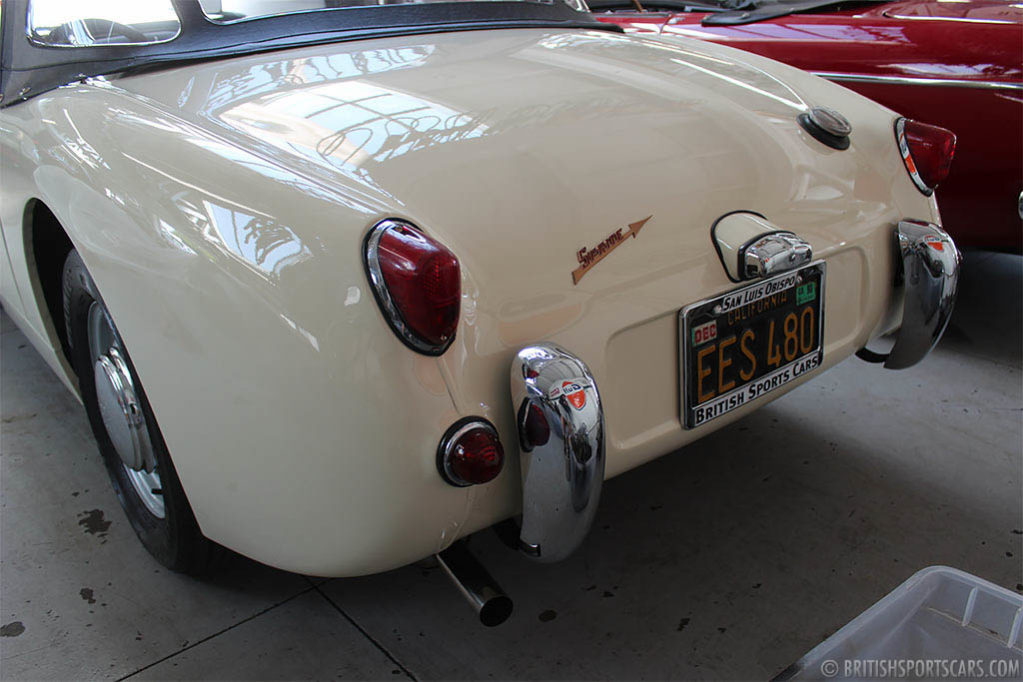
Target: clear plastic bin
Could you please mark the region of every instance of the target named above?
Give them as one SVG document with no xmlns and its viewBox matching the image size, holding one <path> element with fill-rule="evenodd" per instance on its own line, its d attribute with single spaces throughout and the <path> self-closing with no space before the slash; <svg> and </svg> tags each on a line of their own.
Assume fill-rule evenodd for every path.
<svg viewBox="0 0 1023 682">
<path fill-rule="evenodd" d="M 1023 597 L 963 571 L 943 566 L 933 566 L 919 571 L 886 596 L 813 649 L 774 680 L 916 678 L 987 678 L 1021 679 L 1023 674 Z"/>
</svg>

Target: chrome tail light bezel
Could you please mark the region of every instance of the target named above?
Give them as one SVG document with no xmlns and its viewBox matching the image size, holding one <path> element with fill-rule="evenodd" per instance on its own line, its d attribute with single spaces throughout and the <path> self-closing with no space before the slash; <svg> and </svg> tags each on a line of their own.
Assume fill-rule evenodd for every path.
<svg viewBox="0 0 1023 682">
<path fill-rule="evenodd" d="M 508 456 L 504 452 L 499 433 L 494 425 L 487 419 L 477 416 L 469 416 L 458 420 L 447 430 L 441 439 L 437 451 L 437 468 L 443 480 L 454 487 L 467 487 L 477 485 L 485 485 L 498 477 L 503 469 L 504 459 Z M 462 436 L 476 429 L 481 429 L 488 432 L 495 440 L 501 448 L 501 460 L 497 472 L 491 480 L 480 482 L 466 481 L 453 470 L 454 449 Z"/>
<path fill-rule="evenodd" d="M 930 187 L 924 182 L 916 168 L 916 164 L 911 152 L 905 132 L 905 128 L 907 120 L 905 117 L 899 117 L 895 123 L 895 131 L 898 147 L 906 169 L 915 186 L 926 196 L 933 196 L 934 189 Z"/>
<path fill-rule="evenodd" d="M 413 223 L 401 219 L 389 218 L 376 223 L 369 231 L 364 241 L 363 252 L 363 262 L 368 280 L 379 308 L 392 330 L 407 347 L 421 354 L 432 356 L 442 355 L 454 341 L 457 332 L 453 332 L 443 344 L 438 345 L 430 343 L 420 337 L 411 329 L 391 295 L 379 262 L 379 245 L 382 238 L 389 230 L 396 228 L 407 228 L 427 237 L 425 232 Z"/>
<path fill-rule="evenodd" d="M 952 148 L 946 161 L 950 165 L 955 156 L 956 137 L 953 132 L 943 128 L 916 121 L 904 117 L 900 117 L 895 120 L 894 129 L 898 149 L 906 170 L 914 184 L 921 193 L 929 197 L 933 195 L 937 186 L 946 179 L 948 170 L 933 186 L 927 183 L 919 171 L 918 160 L 913 155 L 906 132 L 907 125 L 912 122 L 917 125 L 942 131 L 950 135 Z"/>
</svg>

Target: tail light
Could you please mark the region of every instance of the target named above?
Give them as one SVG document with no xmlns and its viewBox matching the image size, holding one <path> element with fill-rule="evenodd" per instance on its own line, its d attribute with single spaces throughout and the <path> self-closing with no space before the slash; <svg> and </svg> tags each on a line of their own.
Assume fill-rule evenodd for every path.
<svg viewBox="0 0 1023 682">
<path fill-rule="evenodd" d="M 503 466 L 504 452 L 495 428 L 486 420 L 476 417 L 469 417 L 454 424 L 445 434 L 438 449 L 438 467 L 442 476 L 447 482 L 460 487 L 489 482 L 499 474 Z"/>
<path fill-rule="evenodd" d="M 933 193 L 934 188 L 947 177 L 954 154 L 956 141 L 956 136 L 947 129 L 922 123 L 911 119 L 900 118 L 896 121 L 895 130 L 899 149 L 910 176 L 920 191 L 929 196 Z"/>
<path fill-rule="evenodd" d="M 396 220 L 383 220 L 371 230 L 365 243 L 365 262 L 369 279 L 377 301 L 390 326 L 406 345 L 421 353 L 435 356 L 443 353 L 453 340 L 458 322 L 460 306 L 460 262 L 450 250 L 409 223 Z"/>
</svg>

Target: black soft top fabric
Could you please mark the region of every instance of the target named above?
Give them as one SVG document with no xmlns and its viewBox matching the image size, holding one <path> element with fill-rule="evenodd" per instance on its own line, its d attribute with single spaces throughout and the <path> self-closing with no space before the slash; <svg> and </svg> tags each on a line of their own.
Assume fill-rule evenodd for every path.
<svg viewBox="0 0 1023 682">
<path fill-rule="evenodd" d="M 622 32 L 619 27 L 597 21 L 591 14 L 577 12 L 558 0 L 547 2 L 439 2 L 317 10 L 220 24 L 208 20 L 197 0 L 172 0 L 182 26 L 179 36 L 172 41 L 152 45 L 67 48 L 40 46 L 28 41 L 26 26 L 27 0 L 2 0 L 2 44 L 0 48 L 0 106 L 9 106 L 65 84 L 89 77 L 175 64 L 190 61 L 239 55 L 305 45 L 399 35 L 502 28 L 574 28 Z"/>
</svg>

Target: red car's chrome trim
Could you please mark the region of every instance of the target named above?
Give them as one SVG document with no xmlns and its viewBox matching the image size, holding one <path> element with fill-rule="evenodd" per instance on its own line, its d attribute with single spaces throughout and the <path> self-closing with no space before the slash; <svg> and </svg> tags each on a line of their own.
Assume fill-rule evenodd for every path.
<svg viewBox="0 0 1023 682">
<path fill-rule="evenodd" d="M 962 79 L 947 79 L 941 78 L 889 76 L 827 72 L 814 71 L 813 74 L 834 81 L 869 82 L 878 82 L 896 84 L 942 86 L 987 89 L 1023 90 L 1023 83 L 987 81 L 978 81 Z"/>
</svg>

